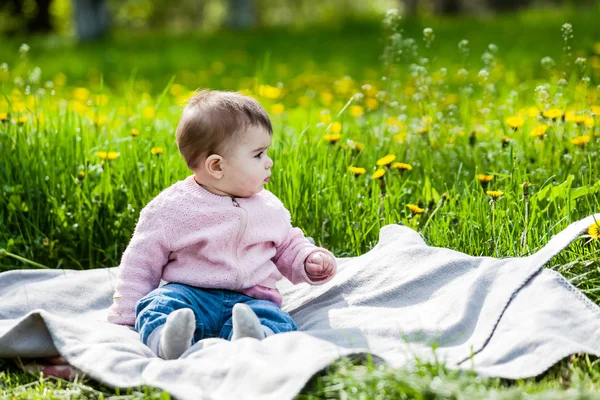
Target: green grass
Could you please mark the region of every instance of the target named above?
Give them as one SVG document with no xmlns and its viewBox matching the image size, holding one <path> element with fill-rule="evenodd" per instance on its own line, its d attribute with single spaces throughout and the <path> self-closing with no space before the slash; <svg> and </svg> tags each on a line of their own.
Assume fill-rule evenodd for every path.
<svg viewBox="0 0 600 400">
<path fill-rule="evenodd" d="M 112 38 L 101 43 L 78 46 L 58 38 L 26 38 L 31 50 L 23 57 L 18 56 L 21 40 L 10 40 L 0 51 L 0 63 L 7 62 L 9 71 L 0 72 L 0 116 L 7 114 L 0 126 L 0 270 L 47 267 L 85 269 L 117 265 L 142 207 L 157 193 L 189 173 L 177 152 L 173 135 L 185 96 L 197 86 L 251 91 L 271 113 L 275 132 L 271 156 L 274 160 L 273 179 L 266 187 L 280 197 L 290 210 L 295 225 L 340 257 L 362 254 L 376 244 L 380 227 L 400 221 L 420 231 L 431 245 L 449 247 L 469 254 L 504 257 L 530 255 L 571 222 L 600 210 L 600 119 L 591 113 L 592 106 L 600 106 L 600 53 L 593 45 L 600 41 L 599 9 L 584 12 L 562 11 L 525 12 L 491 19 L 427 19 L 402 23 L 401 40 L 392 41 L 379 22 L 346 25 L 340 29 L 321 28 L 303 32 L 259 31 L 240 36 L 230 33 L 176 37 L 158 34 Z M 441 365 L 420 365 L 417 371 L 389 370 L 364 362 L 340 362 L 310 381 L 300 398 L 520 398 L 593 398 L 600 370 L 595 361 L 583 356 L 561 362 L 541 378 L 512 382 L 451 371 Z M 27 376 L 4 361 L 0 366 L 0 390 L 9 397 L 107 397 L 115 393 L 92 382 L 72 382 Z M 599 305 L 600 240 L 580 239 L 549 263 Z M 587 124 L 528 115 L 530 107 L 581 110 Z M 372 178 L 377 160 L 390 153 L 414 168 L 410 172 L 387 168 L 382 180 Z M 574 31 L 571 55 L 562 50 L 561 25 L 571 21 Z M 433 28 L 435 38 L 428 48 L 421 39 L 424 26 Z M 541 140 L 530 135 L 531 130 L 542 123 L 550 126 Z M 127 393 L 135 398 L 162 394 L 143 388 Z M 524 123 L 514 130 L 505 119 L 522 114 Z M 495 177 L 484 190 L 475 175 L 490 174 Z M 259 85 L 282 86 L 282 93 L 272 96 Z M 503 191 L 503 196 L 494 203 L 485 190 Z M 365 167 L 366 174 L 354 177 L 347 167 Z M 539 61 L 549 55 L 555 65 L 545 70 Z M 498 51 L 481 59 L 491 42 L 498 46 Z M 364 151 L 352 150 L 348 139 L 365 145 Z M 469 39 L 468 52 L 457 49 L 461 39 Z M 419 205 L 424 214 L 413 214 L 406 204 Z M 41 68 L 41 80 L 30 79 L 35 66 Z M 338 140 L 329 143 L 323 135 L 340 133 Z M 115 160 L 105 159 L 102 152 L 118 152 Z M 547 85 L 548 98 L 541 97 L 540 85 Z M 532 186 L 525 196 L 521 185 L 524 181 Z M 589 142 L 579 145 L 572 142 L 586 136 Z M 577 57 L 588 58 L 582 67 L 575 62 Z M 271 112 L 284 105 L 284 113 Z"/>
</svg>

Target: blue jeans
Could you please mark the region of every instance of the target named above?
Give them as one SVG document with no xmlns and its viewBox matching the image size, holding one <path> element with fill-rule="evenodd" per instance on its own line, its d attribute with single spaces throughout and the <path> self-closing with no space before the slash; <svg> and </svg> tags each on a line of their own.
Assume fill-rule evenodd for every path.
<svg viewBox="0 0 600 400">
<path fill-rule="evenodd" d="M 196 328 L 193 339 L 193 343 L 203 339 L 216 337 L 230 340 L 232 335 L 232 308 L 237 303 L 245 303 L 254 311 L 263 326 L 270 328 L 275 333 L 293 331 L 297 330 L 297 326 L 289 314 L 281 310 L 281 308 L 271 301 L 256 299 L 234 291 L 219 289 L 205 289 L 177 283 L 169 283 L 154 290 L 137 302 L 135 328 L 140 335 L 142 342 L 146 345 L 150 333 L 156 328 L 165 323 L 168 315 L 173 311 L 184 308 L 189 308 L 193 310 L 196 321 Z"/>
</svg>

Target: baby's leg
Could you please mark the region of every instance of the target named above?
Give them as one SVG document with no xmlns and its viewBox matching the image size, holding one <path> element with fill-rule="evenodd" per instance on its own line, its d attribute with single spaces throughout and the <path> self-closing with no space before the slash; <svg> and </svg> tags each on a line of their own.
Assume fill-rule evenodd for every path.
<svg viewBox="0 0 600 400">
<path fill-rule="evenodd" d="M 265 336 L 269 336 L 276 333 L 282 333 L 297 330 L 297 326 L 289 314 L 281 310 L 281 308 L 271 301 L 255 299 L 249 296 L 241 295 L 240 302 L 234 306 L 234 311 L 243 304 L 253 312 L 251 313 L 260 325 Z M 231 332 L 227 332 L 228 324 L 225 324 L 220 336 L 224 338 L 228 336 L 229 340 L 233 340 L 243 337 L 243 333 L 236 333 L 236 314 L 234 313 L 232 318 L 233 328 Z M 252 337 L 259 338 L 260 334 L 247 334 L 246 337 Z M 256 332 L 256 327 L 255 323 L 249 331 Z M 249 310 L 243 313 L 248 316 Z"/>
<path fill-rule="evenodd" d="M 218 325 L 219 315 L 213 310 L 221 308 L 222 297 L 214 291 L 206 291 L 183 284 L 171 283 L 153 291 L 138 302 L 136 309 L 136 329 L 139 333 L 143 343 L 149 347 L 160 357 L 164 359 L 176 359 L 196 341 L 207 337 L 216 336 L 212 327 Z"/>
</svg>

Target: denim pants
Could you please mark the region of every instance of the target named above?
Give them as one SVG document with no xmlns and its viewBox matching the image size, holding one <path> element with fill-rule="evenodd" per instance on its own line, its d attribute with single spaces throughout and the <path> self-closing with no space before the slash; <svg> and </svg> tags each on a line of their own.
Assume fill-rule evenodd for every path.
<svg viewBox="0 0 600 400">
<path fill-rule="evenodd" d="M 232 308 L 237 303 L 245 303 L 254 311 L 263 326 L 270 328 L 275 333 L 279 333 L 297 330 L 297 326 L 288 313 L 282 311 L 280 307 L 271 301 L 256 299 L 238 292 L 222 289 L 212 289 L 200 288 L 178 283 L 169 283 L 154 290 L 137 302 L 135 328 L 140 335 L 142 342 L 146 345 L 150 333 L 156 328 L 165 323 L 168 315 L 173 311 L 184 308 L 189 308 L 193 310 L 197 322 L 192 344 L 203 339 L 216 337 L 230 340 L 232 335 Z"/>
</svg>

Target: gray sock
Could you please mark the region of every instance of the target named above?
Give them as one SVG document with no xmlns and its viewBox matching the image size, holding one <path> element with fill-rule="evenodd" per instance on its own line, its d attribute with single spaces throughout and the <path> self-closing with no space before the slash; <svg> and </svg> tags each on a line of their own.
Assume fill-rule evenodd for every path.
<svg viewBox="0 0 600 400">
<path fill-rule="evenodd" d="M 169 315 L 162 331 L 158 349 L 158 356 L 166 360 L 176 359 L 180 357 L 191 345 L 192 338 L 195 331 L 195 317 L 193 312 L 190 308 L 185 308 L 174 311 Z"/>
<path fill-rule="evenodd" d="M 265 338 L 265 333 L 259 319 L 248 305 L 242 303 L 238 303 L 233 306 L 232 314 L 233 334 L 231 340 L 237 340 L 246 337 L 254 338 L 260 340 Z"/>
</svg>

